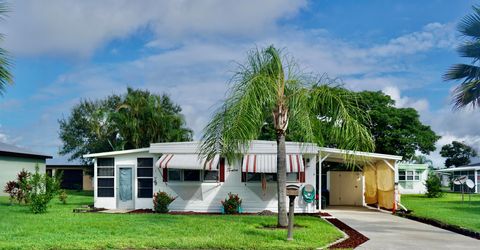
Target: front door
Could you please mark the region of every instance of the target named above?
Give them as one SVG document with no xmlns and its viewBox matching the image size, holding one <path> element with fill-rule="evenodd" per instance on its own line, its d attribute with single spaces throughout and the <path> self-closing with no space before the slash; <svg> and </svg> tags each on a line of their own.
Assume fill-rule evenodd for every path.
<svg viewBox="0 0 480 250">
<path fill-rule="evenodd" d="M 117 200 L 118 206 L 116 206 L 120 209 L 134 209 L 133 190 L 133 167 L 131 166 L 119 166 L 118 171 L 118 193 Z"/>
</svg>

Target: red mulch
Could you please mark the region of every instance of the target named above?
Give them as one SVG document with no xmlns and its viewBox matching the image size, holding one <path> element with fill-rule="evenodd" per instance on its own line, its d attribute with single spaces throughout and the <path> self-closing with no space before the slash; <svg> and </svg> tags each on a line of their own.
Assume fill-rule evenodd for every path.
<svg viewBox="0 0 480 250">
<path fill-rule="evenodd" d="M 341 248 L 339 249 L 348 248 L 355 248 L 360 245 L 369 240 L 369 238 L 368 238 L 354 229 L 350 227 L 336 218 L 324 218 L 328 221 L 344 232 L 350 237 L 329 247 L 331 249 L 336 249 Z"/>
</svg>

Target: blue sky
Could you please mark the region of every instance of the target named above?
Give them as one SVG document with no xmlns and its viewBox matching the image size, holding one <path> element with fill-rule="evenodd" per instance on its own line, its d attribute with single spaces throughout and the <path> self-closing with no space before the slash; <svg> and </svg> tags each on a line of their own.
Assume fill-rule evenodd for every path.
<svg viewBox="0 0 480 250">
<path fill-rule="evenodd" d="M 356 90 L 381 90 L 392 96 L 400 107 L 414 107 L 419 111 L 422 121 L 431 126 L 442 137 L 438 146 L 458 139 L 479 148 L 480 128 L 476 125 L 480 115 L 472 110 L 452 112 L 449 95 L 454 84 L 441 81 L 442 74 L 451 64 L 465 61 L 455 54 L 455 48 L 462 39 L 454 28 L 462 17 L 471 12 L 474 1 L 321 1 L 286 0 L 256 1 L 152 1 L 97 1 L 51 0 L 47 6 L 39 1 L 12 1 L 10 17 L 0 24 L 0 29 L 6 36 L 2 46 L 9 50 L 14 58 L 15 83 L 0 100 L 0 141 L 11 143 L 54 155 L 54 162 L 64 162 L 65 158 L 57 155 L 61 142 L 58 137 L 58 119 L 67 115 L 72 106 L 83 98 L 100 98 L 113 93 L 122 93 L 129 86 L 167 93 L 182 106 L 189 126 L 198 138 L 213 109 L 222 99 L 236 61 L 242 61 L 248 48 L 273 44 L 284 49 L 297 59 L 305 70 L 341 78 L 349 89 Z M 438 164 L 442 164 L 442 160 L 435 151 L 430 157 Z"/>
</svg>

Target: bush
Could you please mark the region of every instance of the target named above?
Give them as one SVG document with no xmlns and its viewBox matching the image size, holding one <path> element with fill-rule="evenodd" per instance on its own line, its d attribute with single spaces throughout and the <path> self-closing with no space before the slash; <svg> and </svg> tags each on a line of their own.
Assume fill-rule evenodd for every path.
<svg viewBox="0 0 480 250">
<path fill-rule="evenodd" d="M 166 213 L 169 211 L 168 206 L 177 198 L 171 196 L 165 192 L 158 192 L 154 194 L 153 202 L 154 204 L 154 211 L 158 213 Z"/>
<path fill-rule="evenodd" d="M 240 208 L 242 201 L 239 197 L 238 194 L 235 194 L 229 193 L 227 198 L 223 201 L 221 202 L 224 208 L 224 212 L 227 214 L 235 214 L 240 212 Z"/>
<path fill-rule="evenodd" d="M 22 185 L 29 187 L 26 197 L 28 199 L 31 211 L 34 213 L 43 213 L 47 211 L 47 205 L 60 190 L 61 175 L 56 175 L 55 177 L 51 177 L 46 174 L 40 174 L 38 164 L 35 169 L 35 173 L 28 176 L 27 181 Z"/>
<path fill-rule="evenodd" d="M 65 190 L 61 190 L 59 193 L 59 196 L 58 197 L 61 203 L 62 202 L 64 204 L 68 203 L 67 202 L 68 195 L 66 191 Z"/>
<path fill-rule="evenodd" d="M 9 194 L 10 204 L 13 205 L 13 203 L 17 196 L 17 194 L 19 190 L 19 186 L 17 182 L 15 181 L 11 181 L 7 182 L 4 188 L 4 192 Z"/>
<path fill-rule="evenodd" d="M 428 177 L 425 183 L 426 189 L 427 189 L 426 196 L 430 198 L 435 198 L 440 197 L 444 194 L 443 193 L 441 189 L 441 181 L 440 179 L 435 173 L 431 172 Z"/>
</svg>

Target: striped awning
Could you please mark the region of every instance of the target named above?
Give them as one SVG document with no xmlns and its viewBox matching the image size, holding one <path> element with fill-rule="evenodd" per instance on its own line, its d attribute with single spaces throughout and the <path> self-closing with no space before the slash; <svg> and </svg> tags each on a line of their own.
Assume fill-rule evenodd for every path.
<svg viewBox="0 0 480 250">
<path fill-rule="evenodd" d="M 242 172 L 259 173 L 277 173 L 277 154 L 246 154 L 243 158 L 242 168 Z M 305 172 L 303 158 L 301 154 L 286 154 L 286 164 L 287 172 Z"/>
<path fill-rule="evenodd" d="M 156 162 L 156 166 L 160 168 L 185 169 L 192 169 L 199 170 L 203 169 L 208 170 L 218 170 L 218 164 L 220 156 L 216 155 L 212 160 L 208 161 L 207 162 L 205 158 L 201 158 L 198 154 L 165 154 Z"/>
</svg>

